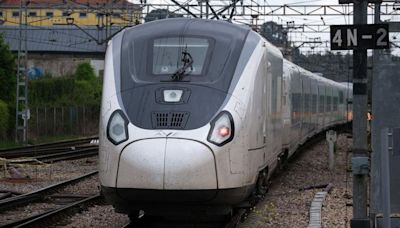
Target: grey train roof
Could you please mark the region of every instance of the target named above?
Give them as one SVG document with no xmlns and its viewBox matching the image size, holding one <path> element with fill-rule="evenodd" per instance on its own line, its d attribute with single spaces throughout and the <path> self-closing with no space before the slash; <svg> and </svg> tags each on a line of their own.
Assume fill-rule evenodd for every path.
<svg viewBox="0 0 400 228">
<path fill-rule="evenodd" d="M 64 26 L 28 26 L 27 30 L 28 52 L 43 52 L 72 53 L 105 53 L 107 42 L 103 42 L 101 45 L 97 44 L 96 40 L 103 40 L 106 38 L 105 29 L 100 30 L 95 26 L 80 26 L 84 30 L 93 37 L 91 37 L 75 26 L 66 25 Z M 18 51 L 19 41 L 19 30 L 18 26 L 0 26 L 0 30 L 6 43 L 8 43 L 12 51 Z M 112 34 L 119 31 L 120 27 L 112 27 L 110 34 Z"/>
<path fill-rule="evenodd" d="M 127 31 L 134 30 L 143 26 L 144 27 L 151 25 L 155 33 L 165 33 L 165 35 L 172 34 L 176 35 L 177 31 L 182 33 L 186 32 L 190 25 L 190 30 L 196 30 L 214 32 L 218 32 L 218 33 L 222 32 L 231 33 L 231 35 L 236 35 L 237 32 L 246 33 L 251 29 L 247 26 L 237 25 L 224 21 L 210 20 L 206 19 L 186 18 L 171 18 L 167 19 L 153 21 L 127 29 Z M 207 35 L 206 33 L 202 35 Z"/>
</svg>

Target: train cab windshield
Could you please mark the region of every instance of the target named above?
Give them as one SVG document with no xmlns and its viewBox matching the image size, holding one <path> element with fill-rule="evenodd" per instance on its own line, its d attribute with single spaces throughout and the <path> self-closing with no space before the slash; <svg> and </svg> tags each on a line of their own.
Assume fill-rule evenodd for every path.
<svg viewBox="0 0 400 228">
<path fill-rule="evenodd" d="M 210 42 L 208 39 L 203 38 L 181 37 L 167 37 L 153 40 L 152 73 L 154 75 L 173 75 L 181 72 L 182 74 L 191 75 L 202 75 L 206 69 L 205 64 L 206 57 L 209 50 Z"/>
<path fill-rule="evenodd" d="M 193 20 L 178 20 L 170 19 L 169 23 L 174 25 L 167 27 L 163 27 L 164 21 L 153 22 L 153 26 L 142 25 L 125 31 L 121 43 L 121 82 L 122 88 L 131 88 L 150 83 L 183 82 L 189 82 L 193 84 L 206 84 L 219 90 L 226 91 L 232 78 L 247 35 L 250 30 L 236 26 L 225 26 L 228 24 L 223 22 L 215 24 L 212 28 L 207 21 Z"/>
</svg>

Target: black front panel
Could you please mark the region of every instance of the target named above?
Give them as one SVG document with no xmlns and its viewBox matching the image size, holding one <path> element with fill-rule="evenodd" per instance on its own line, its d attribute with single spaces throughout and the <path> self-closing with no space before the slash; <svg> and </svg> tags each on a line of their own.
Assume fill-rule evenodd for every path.
<svg viewBox="0 0 400 228">
<path fill-rule="evenodd" d="M 176 89 L 176 85 L 171 84 L 171 88 L 163 84 L 151 84 L 122 92 L 125 109 L 131 122 L 137 126 L 147 129 L 195 129 L 203 126 L 208 123 L 223 102 L 226 96 L 226 93 L 212 88 L 191 84 L 187 84 L 182 96 L 184 100 L 186 96 L 185 93 L 190 93 L 187 102 L 168 103 L 159 101 L 158 95 L 157 91 L 161 88 L 168 90 L 169 88 Z M 130 100 L 127 98 L 133 98 Z"/>
<path fill-rule="evenodd" d="M 126 204 L 139 207 L 146 204 L 209 204 L 214 205 L 221 204 L 234 206 L 246 200 L 254 189 L 254 185 L 249 185 L 236 188 L 226 189 L 189 190 L 163 190 L 145 189 L 123 188 L 101 187 L 103 193 L 106 197 L 107 201 L 113 203 L 111 204 L 122 206 L 121 204 Z"/>
<path fill-rule="evenodd" d="M 224 22 L 193 19 L 169 19 L 144 24 L 125 31 L 121 48 L 121 98 L 129 119 L 134 125 L 146 129 L 194 129 L 206 125 L 221 107 L 227 95 L 232 78 L 246 38 L 250 29 Z M 167 102 L 162 91 L 175 89 L 182 90 L 182 96 L 180 100 L 175 102 Z M 180 80 L 175 80 L 172 73 L 182 68 L 189 59 L 193 60 L 191 65 L 184 70 L 185 74 Z M 183 53 L 190 53 L 190 57 Z"/>
</svg>

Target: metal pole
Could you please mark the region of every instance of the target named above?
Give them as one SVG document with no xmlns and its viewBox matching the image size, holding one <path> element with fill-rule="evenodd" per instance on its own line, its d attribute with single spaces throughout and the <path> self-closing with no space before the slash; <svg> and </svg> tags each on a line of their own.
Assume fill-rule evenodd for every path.
<svg viewBox="0 0 400 228">
<path fill-rule="evenodd" d="M 369 173 L 368 160 L 367 128 L 367 104 L 368 100 L 367 89 L 367 50 L 363 49 L 364 50 L 354 50 L 353 55 L 353 111 L 354 115 L 353 124 L 353 156 L 352 160 L 353 166 L 353 212 L 352 227 L 359 227 L 360 223 L 364 224 L 369 222 L 367 215 L 367 199 L 368 183 L 367 174 Z M 354 1 L 354 24 L 367 24 L 367 10 L 368 2 L 364 0 Z"/>
<path fill-rule="evenodd" d="M 202 0 L 199 0 L 198 3 L 199 3 L 200 11 L 200 18 L 203 18 L 203 9 Z"/>
<path fill-rule="evenodd" d="M 369 217 L 375 220 L 376 214 L 378 211 L 379 205 L 378 207 L 377 196 L 379 196 L 380 177 L 379 179 L 380 173 L 379 160 L 380 158 L 379 151 L 375 152 L 375 148 L 374 151 L 371 155 L 371 163 L 370 196 L 370 204 Z M 373 79 L 378 76 L 377 74 L 379 65 L 379 61 L 381 52 L 381 50 L 375 49 L 373 51 L 373 74 L 371 78 L 371 82 L 372 88 L 374 88 L 374 84 L 379 83 Z M 374 14 L 374 24 L 381 24 L 380 13 L 381 3 L 375 3 Z M 375 141 L 374 140 L 374 134 L 372 130 L 372 125 L 371 127 L 371 142 Z M 372 91 L 372 97 L 374 97 L 374 91 Z"/>
<path fill-rule="evenodd" d="M 21 75 L 23 74 L 22 70 L 25 70 L 21 68 L 22 57 L 21 52 L 22 54 L 22 33 L 22 24 L 23 2 L 22 0 L 20 1 L 19 18 L 19 23 L 20 23 L 18 28 L 19 36 L 18 51 L 17 64 L 18 62 L 17 69 L 17 77 L 16 96 L 16 100 L 15 121 L 15 142 L 19 142 L 20 141 L 19 136 L 19 126 L 20 128 L 19 119 L 19 109 L 20 81 Z"/>
<path fill-rule="evenodd" d="M 15 141 L 18 142 L 22 141 L 23 143 L 27 143 L 28 134 L 28 119 L 29 115 L 28 104 L 28 78 L 27 69 L 28 65 L 27 60 L 27 35 L 28 17 L 27 12 L 28 2 L 24 0 L 20 0 L 19 17 L 19 42 L 18 47 L 17 70 L 16 98 L 15 129 Z"/>
<path fill-rule="evenodd" d="M 208 8 L 209 4 L 209 0 L 206 0 L 206 19 L 208 19 L 209 15 L 209 6 Z"/>
<path fill-rule="evenodd" d="M 390 198 L 391 200 L 390 191 L 390 172 L 389 149 L 389 136 L 393 136 L 389 132 L 388 128 L 384 128 L 381 132 L 381 157 L 382 179 L 382 183 L 381 187 L 382 197 L 383 213 L 383 227 L 386 228 L 391 228 L 391 218 L 390 220 L 391 212 L 391 203 Z"/>
<path fill-rule="evenodd" d="M 29 82 L 28 71 L 28 43 L 27 29 L 28 23 L 28 6 L 29 2 L 28 1 L 24 1 L 24 40 L 24 66 L 25 70 L 24 75 L 24 84 L 25 82 L 24 95 L 25 100 L 24 105 L 24 112 L 25 116 L 23 128 L 24 128 L 23 133 L 23 140 L 24 144 L 26 144 L 28 139 L 28 121 L 29 117 L 28 96 L 28 86 Z"/>
</svg>

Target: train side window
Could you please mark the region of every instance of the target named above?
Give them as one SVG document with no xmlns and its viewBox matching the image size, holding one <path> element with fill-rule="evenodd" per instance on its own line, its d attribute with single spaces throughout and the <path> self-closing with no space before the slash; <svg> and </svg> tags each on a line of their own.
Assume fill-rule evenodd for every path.
<svg viewBox="0 0 400 228">
<path fill-rule="evenodd" d="M 304 109 L 305 112 L 309 111 L 309 94 L 305 94 L 304 97 L 304 108 L 305 110 Z"/>
<path fill-rule="evenodd" d="M 335 96 L 333 99 L 333 111 L 337 111 L 338 109 L 338 97 Z"/>
<path fill-rule="evenodd" d="M 297 105 L 296 97 L 297 97 L 296 93 L 292 93 L 291 100 L 292 112 L 297 112 L 297 108 L 296 103 Z"/>
<path fill-rule="evenodd" d="M 339 91 L 339 100 L 340 104 L 343 104 L 344 102 L 344 96 L 343 91 Z"/>
<path fill-rule="evenodd" d="M 287 96 L 285 93 L 282 97 L 282 105 L 285 106 L 286 106 L 286 102 Z"/>
<path fill-rule="evenodd" d="M 312 96 L 312 113 L 316 113 L 317 111 L 317 96 L 318 95 L 314 94 Z"/>
<path fill-rule="evenodd" d="M 324 95 L 320 95 L 319 102 L 319 111 L 320 113 L 324 112 L 324 101 L 325 103 L 324 99 Z"/>
<path fill-rule="evenodd" d="M 331 96 L 327 96 L 327 103 L 326 112 L 330 112 L 331 110 Z"/>
<path fill-rule="evenodd" d="M 282 95 L 283 93 L 282 100 L 282 105 L 285 106 L 286 106 L 286 102 L 287 96 L 288 92 L 287 94 L 286 84 L 286 80 L 284 78 L 282 81 Z"/>
<path fill-rule="evenodd" d="M 292 111 L 295 112 L 300 112 L 301 102 L 302 101 L 301 98 L 301 93 L 293 93 L 291 99 L 292 97 Z"/>
</svg>

